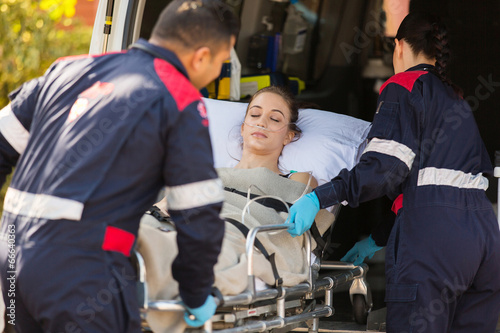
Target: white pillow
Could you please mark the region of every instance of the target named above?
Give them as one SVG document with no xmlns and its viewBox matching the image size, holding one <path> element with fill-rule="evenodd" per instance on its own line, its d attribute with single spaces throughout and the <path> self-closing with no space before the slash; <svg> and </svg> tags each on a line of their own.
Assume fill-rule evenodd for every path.
<svg viewBox="0 0 500 333">
<path fill-rule="evenodd" d="M 302 172 L 311 171 L 320 185 L 332 179 L 344 168 L 351 169 L 357 162 L 364 148 L 366 136 L 369 130 L 370 123 L 356 118 L 331 112 L 312 109 L 304 109 L 299 111 L 299 119 L 297 125 L 302 131 L 301 138 L 285 146 L 279 161 L 279 165 L 283 172 L 291 170 Z M 241 145 L 242 139 L 240 133 L 241 126 L 246 112 L 247 103 L 241 103 L 209 99 L 205 99 L 209 122 L 209 128 L 213 150 L 215 167 L 232 167 L 236 165 L 241 157 Z"/>
</svg>

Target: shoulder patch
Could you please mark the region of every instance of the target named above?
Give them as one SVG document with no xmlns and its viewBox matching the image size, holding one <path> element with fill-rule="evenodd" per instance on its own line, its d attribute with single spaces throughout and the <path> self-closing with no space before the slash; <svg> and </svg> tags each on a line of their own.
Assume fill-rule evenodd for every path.
<svg viewBox="0 0 500 333">
<path fill-rule="evenodd" d="M 188 79 L 182 74 L 171 64 L 164 60 L 156 58 L 154 61 L 154 67 L 157 74 L 173 97 L 179 110 L 180 111 L 184 110 L 187 106 L 193 102 L 201 99 L 201 95 L 199 91 L 195 89 Z"/>
<path fill-rule="evenodd" d="M 395 83 L 405 88 L 409 91 L 410 91 L 410 93 L 413 88 L 414 84 L 419 77 L 423 75 L 429 73 L 426 71 L 412 71 L 408 72 L 405 72 L 399 73 L 395 75 L 390 78 L 382 85 L 379 92 L 380 95 L 387 85 L 391 83 Z"/>
</svg>

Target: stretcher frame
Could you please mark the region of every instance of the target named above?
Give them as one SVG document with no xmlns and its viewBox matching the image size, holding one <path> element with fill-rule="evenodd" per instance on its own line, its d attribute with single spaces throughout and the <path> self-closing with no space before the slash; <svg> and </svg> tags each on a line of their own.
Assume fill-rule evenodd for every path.
<svg viewBox="0 0 500 333">
<path fill-rule="evenodd" d="M 292 331 L 305 323 L 308 327 L 308 333 L 319 333 L 319 320 L 333 315 L 335 311 L 333 307 L 333 293 L 335 289 L 344 286 L 350 286 L 349 291 L 355 318 L 358 323 L 366 323 L 367 316 L 373 305 L 370 290 L 365 278 L 369 267 L 364 263 L 358 266 L 342 262 L 311 262 L 311 235 L 308 230 L 305 234 L 305 244 L 308 280 L 291 287 L 274 287 L 260 291 L 256 291 L 256 278 L 253 272 L 253 260 L 255 249 L 254 244 L 258 233 L 280 231 L 288 229 L 289 224 L 270 224 L 251 228 L 246 238 L 247 272 L 248 284 L 246 290 L 239 295 L 225 296 L 216 300 L 218 307 L 214 316 L 201 328 L 188 328 L 185 332 L 198 333 L 212 333 L 269 332 L 285 332 Z M 184 312 L 185 308 L 179 300 L 149 300 L 146 279 L 146 268 L 144 260 L 136 250 L 135 257 L 138 274 L 138 296 L 141 315 L 144 320 L 148 311 Z M 243 210 L 242 217 L 242 222 L 250 204 L 256 200 L 269 197 L 282 201 L 288 209 L 288 205 L 281 198 L 273 196 L 262 196 L 249 201 Z M 324 304 L 316 305 L 316 300 L 322 296 Z M 318 277 L 320 269 L 327 272 L 326 276 Z M 339 206 L 337 206 L 333 213 L 338 216 Z"/>
</svg>

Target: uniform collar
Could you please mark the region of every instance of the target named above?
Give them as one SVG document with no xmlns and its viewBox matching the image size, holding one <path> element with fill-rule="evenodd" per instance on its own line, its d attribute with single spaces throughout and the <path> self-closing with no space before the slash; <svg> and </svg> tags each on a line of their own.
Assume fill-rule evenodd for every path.
<svg viewBox="0 0 500 333">
<path fill-rule="evenodd" d="M 141 37 L 138 41 L 131 46 L 133 49 L 135 44 L 139 44 L 141 46 L 140 50 L 144 52 L 148 52 L 144 48 L 151 51 L 151 53 L 154 57 L 163 59 L 167 61 L 171 64 L 181 73 L 187 78 L 189 79 L 187 72 L 180 60 L 175 53 L 165 48 L 150 43 Z"/>
<path fill-rule="evenodd" d="M 431 71 L 435 70 L 435 67 L 433 65 L 427 64 L 421 64 L 414 66 L 406 70 L 406 72 L 413 71 Z"/>
</svg>

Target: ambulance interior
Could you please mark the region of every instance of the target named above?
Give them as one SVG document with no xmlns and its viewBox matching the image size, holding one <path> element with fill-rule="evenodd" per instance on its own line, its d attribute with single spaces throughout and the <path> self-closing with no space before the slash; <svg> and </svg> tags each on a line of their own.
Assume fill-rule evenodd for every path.
<svg viewBox="0 0 500 333">
<path fill-rule="evenodd" d="M 384 38 L 385 34 L 394 35 L 400 21 L 408 11 L 409 0 L 393 1 L 395 9 L 391 9 L 395 17 L 388 20 L 383 7 L 383 0 L 369 1 L 356 0 L 352 1 L 343 0 L 335 1 L 313 0 L 298 1 L 246 0 L 227 0 L 226 2 L 241 19 L 241 30 L 235 47 L 241 66 L 241 76 L 269 76 L 257 79 L 259 89 L 266 82 L 276 84 L 285 84 L 292 78 L 299 79 L 299 83 L 289 82 L 297 93 L 300 100 L 313 102 L 325 110 L 356 116 L 361 115 L 359 110 L 367 108 L 360 99 L 361 80 L 360 76 L 385 79 L 392 75 L 392 61 L 391 40 Z M 106 50 L 125 49 L 140 37 L 147 39 L 161 10 L 170 1 L 150 1 L 136 0 L 128 2 L 117 0 L 114 4 L 113 25 Z M 102 36 L 103 17 L 97 16 L 93 38 Z M 242 87 L 241 97 L 249 96 L 256 87 L 249 82 L 248 88 Z M 103 50 L 102 45 L 92 40 L 91 53 L 97 53 Z M 101 0 L 99 12 L 108 4 Z M 394 24 L 392 30 L 386 30 L 387 24 Z M 368 64 L 370 68 L 361 68 L 358 64 Z"/>
<path fill-rule="evenodd" d="M 383 82 L 393 74 L 392 63 L 393 40 L 400 22 L 409 11 L 411 6 L 423 8 L 432 5 L 432 1 L 396 0 L 224 0 L 241 19 L 241 29 L 235 48 L 241 67 L 240 101 L 245 102 L 252 93 L 266 85 L 273 84 L 288 85 L 296 94 L 298 100 L 310 103 L 312 108 L 343 114 L 368 121 L 372 120 L 379 89 Z M 96 53 L 126 49 L 139 38 L 148 38 L 158 15 L 170 1 L 147 0 L 100 1 L 96 20 L 90 53 Z M 339 260 L 349 248 L 381 221 L 394 221 L 394 216 L 390 209 L 392 203 L 384 198 L 363 205 L 357 210 L 342 208 L 332 234 L 330 260 Z M 371 266 L 367 277 L 373 296 L 373 312 L 384 309 L 384 251 L 380 251 L 367 263 Z M 334 300 L 336 312 L 333 321 L 353 321 L 347 288 L 343 288 Z M 212 99 L 230 99 L 221 89 L 224 72 L 214 88 L 207 92 Z M 104 13 L 113 13 L 113 24 L 110 35 L 102 34 L 105 18 Z M 497 149 L 489 136 L 493 131 L 485 126 L 485 140 L 490 153 Z M 451 3 L 444 1 L 445 12 L 451 8 Z M 494 189 L 489 192 L 493 202 L 496 184 L 492 183 Z"/>
</svg>

